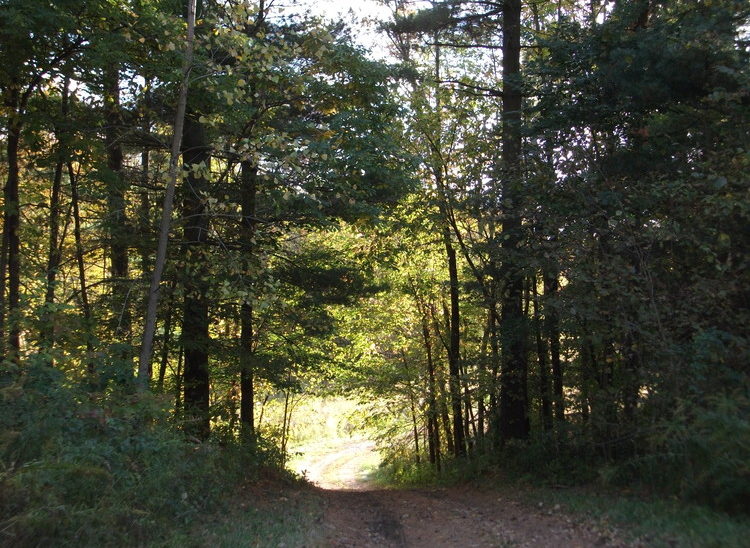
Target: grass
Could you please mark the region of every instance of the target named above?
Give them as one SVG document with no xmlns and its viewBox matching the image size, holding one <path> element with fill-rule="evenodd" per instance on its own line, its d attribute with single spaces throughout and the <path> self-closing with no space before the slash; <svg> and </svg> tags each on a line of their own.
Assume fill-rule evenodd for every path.
<svg viewBox="0 0 750 548">
<path fill-rule="evenodd" d="M 507 492 L 531 506 L 543 505 L 552 508 L 559 505 L 561 510 L 577 518 L 590 521 L 603 530 L 615 528 L 619 537 L 655 548 L 744 548 L 750 545 L 750 517 L 731 515 L 702 506 L 679 500 L 640 496 L 632 493 L 607 490 L 599 486 L 555 488 L 541 486 L 528 479 L 512 479 L 488 465 L 487 461 L 480 458 L 461 463 L 446 462 L 442 474 L 437 474 L 426 465 L 417 466 L 411 461 L 396 459 L 378 469 L 373 476 L 373 481 L 382 486 L 395 486 L 405 488 L 416 488 L 440 485 L 447 486 L 465 483 L 475 483 L 480 489 L 494 488 Z"/>
<path fill-rule="evenodd" d="M 400 455 L 396 456 L 392 455 L 371 471 L 371 478 L 374 483 L 382 487 L 417 488 L 437 486 L 449 486 L 464 483 L 478 477 L 482 476 L 488 468 L 488 463 L 486 457 L 477 457 L 468 461 L 460 462 L 453 460 L 445 460 L 439 473 L 427 463 L 423 462 L 418 465 L 414 462 L 413 457 Z"/>
<path fill-rule="evenodd" d="M 679 546 L 689 548 L 742 548 L 747 546 L 750 538 L 750 518 L 733 516 L 698 505 L 676 500 L 637 497 L 631 494 L 603 493 L 592 489 L 574 488 L 564 489 L 534 488 L 524 494 L 525 501 L 538 503 L 541 499 L 547 504 L 559 504 L 565 510 L 571 513 L 590 517 L 601 523 L 614 525 L 627 537 L 633 540 L 637 539 L 654 548 Z"/>
<path fill-rule="evenodd" d="M 283 484 L 273 482 L 241 489 L 234 497 L 232 506 L 225 514 L 206 521 L 191 530 L 179 530 L 174 532 L 162 546 L 166 548 L 201 547 L 208 546 L 220 548 L 269 547 L 289 547 L 306 545 L 310 539 L 310 532 L 317 529 L 316 525 L 322 518 L 322 506 L 319 497 L 311 490 L 299 485 Z"/>
</svg>

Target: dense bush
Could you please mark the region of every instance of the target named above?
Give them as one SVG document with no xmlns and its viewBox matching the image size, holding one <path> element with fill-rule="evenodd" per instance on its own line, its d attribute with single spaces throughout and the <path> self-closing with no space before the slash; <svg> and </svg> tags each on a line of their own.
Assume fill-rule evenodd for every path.
<svg viewBox="0 0 750 548">
<path fill-rule="evenodd" d="M 750 399 L 739 388 L 731 393 L 714 396 L 699 405 L 689 401 L 683 402 L 674 417 L 662 423 L 658 433 L 648 438 L 648 449 L 643 456 L 630 459 L 617 466 L 613 479 L 616 483 L 635 482 L 652 487 L 661 492 L 673 494 L 720 509 L 732 512 L 748 512 L 747 502 L 750 498 L 750 408 Z"/>
<path fill-rule="evenodd" d="M 747 513 L 750 494 L 750 400 L 746 388 L 737 388 L 724 394 L 704 399 L 699 403 L 693 400 L 684 400 L 673 414 L 655 423 L 652 428 L 632 432 L 628 437 L 635 449 L 627 453 L 613 453 L 608 457 L 587 432 L 585 425 L 566 425 L 554 433 L 535 433 L 530 439 L 506 444 L 499 456 L 500 467 L 516 477 L 524 477 L 550 485 L 571 485 L 591 482 L 661 495 L 674 496 L 733 513 Z"/>
<path fill-rule="evenodd" d="M 67 385 L 60 371 L 39 362 L 22 367 L 5 366 L 0 377 L 0 543 L 17 546 L 46 544 L 63 545 L 139 545 L 166 537 L 174 527 L 192 523 L 209 512 L 213 515 L 226 499 L 226 487 L 257 471 L 261 462 L 267 463 L 276 457 L 266 450 L 225 444 L 195 443 L 186 439 L 171 425 L 156 396 L 137 394 L 123 385 L 93 393 L 79 386 Z"/>
</svg>

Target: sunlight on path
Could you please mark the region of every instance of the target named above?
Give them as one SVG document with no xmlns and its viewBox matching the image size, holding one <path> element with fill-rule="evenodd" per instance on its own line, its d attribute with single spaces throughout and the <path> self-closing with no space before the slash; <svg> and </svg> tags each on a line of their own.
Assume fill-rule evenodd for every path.
<svg viewBox="0 0 750 548">
<path fill-rule="evenodd" d="M 296 456 L 289 463 L 290 468 L 296 472 L 304 475 L 312 482 L 324 489 L 353 490 L 363 490 L 368 488 L 368 478 L 370 473 L 380 463 L 380 457 L 375 448 L 375 444 L 370 440 L 359 438 L 341 438 L 304 446 L 295 449 Z"/>
</svg>

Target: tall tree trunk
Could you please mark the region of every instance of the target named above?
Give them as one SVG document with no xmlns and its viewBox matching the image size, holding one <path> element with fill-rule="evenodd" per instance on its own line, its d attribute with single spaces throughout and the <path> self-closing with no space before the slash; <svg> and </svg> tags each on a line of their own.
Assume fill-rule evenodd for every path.
<svg viewBox="0 0 750 548">
<path fill-rule="evenodd" d="M 185 350 L 184 379 L 185 394 L 184 405 L 190 431 L 199 439 L 206 439 L 210 433 L 209 412 L 209 373 L 208 369 L 209 323 L 209 309 L 207 297 L 208 260 L 206 246 L 208 221 L 202 196 L 208 184 L 203 171 L 209 169 L 211 159 L 204 128 L 195 114 L 186 116 L 183 134 L 183 162 L 188 173 L 183 190 L 183 216 L 186 220 L 184 231 L 184 241 L 187 249 L 186 257 L 195 269 L 184 281 L 184 300 L 182 330 L 183 343 Z"/>
<path fill-rule="evenodd" d="M 544 272 L 544 290 L 545 302 L 544 311 L 546 336 L 549 344 L 552 375 L 554 412 L 556 421 L 561 422 L 565 420 L 565 406 L 563 390 L 563 375 L 560 353 L 559 315 L 556 307 L 548 301 L 556 296 L 559 286 L 558 277 L 556 272 L 552 273 Z"/>
<path fill-rule="evenodd" d="M 254 312 L 250 299 L 245 299 L 240 305 L 240 340 L 239 355 L 240 377 L 240 417 L 242 434 L 251 440 L 255 438 L 254 403 L 255 392 L 254 381 Z M 241 162 L 241 179 L 240 198 L 241 204 L 240 241 L 245 259 L 246 279 L 253 275 L 252 268 L 256 227 L 256 208 L 259 172 L 257 163 L 246 159 Z M 258 9 L 253 28 L 248 30 L 251 35 L 257 35 L 265 26 L 266 10 L 265 0 L 260 0 L 257 5 Z M 251 119 L 250 127 L 254 127 L 260 115 L 260 109 Z M 250 87 L 255 98 L 255 83 Z"/>
<path fill-rule="evenodd" d="M 151 162 L 150 147 L 146 143 L 141 152 L 141 165 L 140 182 L 142 186 L 139 192 L 139 203 L 137 217 L 137 233 L 141 235 L 139 247 L 140 259 L 140 268 L 143 275 L 153 270 L 152 259 L 152 251 L 148 236 L 151 231 L 151 205 L 148 188 L 150 183 L 150 166 Z M 142 123 L 142 131 L 147 134 L 152 130 L 151 113 L 152 100 L 151 96 L 152 78 L 146 77 L 143 89 L 144 97 L 144 111 Z M 144 310 L 148 305 L 148 293 L 145 294 Z"/>
<path fill-rule="evenodd" d="M 287 459 L 287 444 L 288 440 L 292 414 L 294 405 L 293 396 L 291 389 L 286 389 L 284 392 L 285 396 L 283 414 L 281 438 L 281 444 L 282 464 L 285 464 Z"/>
<path fill-rule="evenodd" d="M 80 202 L 78 188 L 78 178 L 71 161 L 67 161 L 67 168 L 71 191 L 71 202 L 73 214 L 73 227 L 75 247 L 75 254 L 79 280 L 81 308 L 83 315 L 83 320 L 87 353 L 86 361 L 88 373 L 92 376 L 95 372 L 95 366 L 92 354 L 93 352 L 93 326 L 91 310 L 88 297 L 88 291 L 85 267 L 84 252 L 82 238 L 80 208 Z"/>
<path fill-rule="evenodd" d="M 458 274 L 456 253 L 451 240 L 449 196 L 445 187 L 444 174 L 445 167 L 442 161 L 442 138 L 441 131 L 442 107 L 440 86 L 441 62 L 441 46 L 435 46 L 435 112 L 438 122 L 437 134 L 433 140 L 432 169 L 439 195 L 439 206 L 444 226 L 442 230 L 442 237 L 446 252 L 446 258 L 448 265 L 450 289 L 450 317 L 447 325 L 449 337 L 448 355 L 449 383 L 453 421 L 453 452 L 456 457 L 464 456 L 466 452 L 462 410 L 461 386 L 460 377 L 460 319 Z M 439 43 L 436 35 L 435 42 Z"/>
<path fill-rule="evenodd" d="M 639 348 L 640 338 L 638 333 L 635 328 L 629 328 L 625 335 L 623 343 L 623 356 L 624 360 L 623 367 L 622 398 L 624 419 L 629 423 L 633 424 L 635 419 L 640 390 L 640 364 L 641 362 Z"/>
<path fill-rule="evenodd" d="M 448 453 L 455 453 L 454 448 L 454 438 L 451 427 L 450 417 L 448 411 L 448 397 L 443 374 L 437 368 L 437 384 L 440 396 L 438 403 L 440 412 L 439 414 L 444 432 L 446 443 L 446 448 Z"/>
<path fill-rule="evenodd" d="M 547 358 L 548 357 L 547 342 L 542 333 L 542 323 L 540 309 L 539 297 L 537 287 L 537 279 L 535 275 L 532 280 L 534 328 L 536 342 L 539 371 L 539 384 L 541 403 L 541 414 L 543 427 L 545 431 L 551 430 L 553 425 L 551 390 L 549 379 L 549 372 Z"/>
<path fill-rule="evenodd" d="M 3 206 L 3 216 L 2 239 L 0 243 L 0 359 L 5 359 L 7 348 L 6 331 L 7 323 L 6 310 L 8 257 L 8 226 L 6 208 Z"/>
<path fill-rule="evenodd" d="M 500 447 L 502 441 L 500 429 L 500 406 L 499 402 L 500 398 L 501 386 L 500 372 L 502 359 L 500 349 L 500 338 L 499 334 L 500 318 L 495 309 L 490 309 L 490 338 L 491 360 L 490 401 L 489 407 L 490 413 L 489 417 L 492 441 L 493 445 L 496 449 Z"/>
<path fill-rule="evenodd" d="M 413 384 L 410 378 L 410 370 L 405 351 L 402 349 L 400 353 L 407 379 L 407 390 L 410 404 L 410 408 L 412 423 L 413 437 L 415 448 L 415 461 L 418 466 L 421 461 L 419 442 L 419 435 L 417 423 L 417 417 Z"/>
<path fill-rule="evenodd" d="M 183 383 L 184 375 L 183 371 L 184 357 L 184 346 L 180 345 L 179 347 L 177 363 L 177 367 L 175 375 L 175 417 L 181 416 L 183 409 L 182 397 L 183 393 Z"/>
<path fill-rule="evenodd" d="M 485 433 L 486 413 L 486 395 L 492 391 L 488 389 L 489 381 L 487 374 L 488 347 L 492 325 L 492 312 L 488 310 L 487 323 L 484 330 L 480 350 L 480 354 L 477 378 L 478 376 L 477 411 L 477 434 L 479 445 L 483 443 Z"/>
<path fill-rule="evenodd" d="M 171 146 L 168 179 L 163 203 L 156 257 L 152 274 L 144 323 L 143 338 L 139 360 L 138 383 L 140 389 L 145 390 L 148 386 L 156 324 L 156 320 L 160 286 L 166 259 L 174 200 L 180 155 L 185 123 L 190 70 L 192 65 L 196 14 L 196 0 L 188 0 L 187 7 L 187 33 L 185 50 L 182 69 L 182 78 L 178 100 Z"/>
<path fill-rule="evenodd" d="M 45 303 L 46 307 L 42 323 L 40 337 L 43 347 L 49 351 L 53 350 L 55 339 L 55 331 L 53 306 L 56 300 L 57 273 L 60 266 L 62 251 L 60 244 L 60 204 L 63 173 L 68 153 L 66 136 L 61 128 L 55 127 L 57 146 L 57 159 L 54 172 L 50 200 L 49 237 L 46 277 Z M 69 85 L 69 78 L 66 77 L 63 81 L 61 103 L 61 116 L 64 120 L 68 116 Z"/>
<path fill-rule="evenodd" d="M 504 261 L 504 290 L 501 306 L 501 328 L 503 359 L 503 367 L 501 372 L 500 433 L 503 439 L 527 438 L 529 431 L 527 388 L 526 322 L 523 313 L 523 270 L 519 264 L 522 239 L 521 206 L 521 126 L 522 92 L 520 62 L 520 36 L 521 0 L 506 0 L 503 5 L 502 32 L 503 76 L 502 127 L 502 142 L 503 164 L 501 189 L 503 208 L 503 235 L 502 246 Z"/>
<path fill-rule="evenodd" d="M 440 432 L 438 424 L 438 410 L 436 394 L 436 387 L 435 366 L 433 358 L 432 347 L 427 312 L 422 305 L 420 311 L 422 315 L 422 332 L 428 368 L 428 421 L 430 437 L 431 457 L 431 462 L 440 470 L 441 453 Z"/>
<path fill-rule="evenodd" d="M 449 376 L 449 385 L 453 417 L 454 453 L 456 457 L 464 456 L 466 452 L 462 413 L 460 366 L 460 329 L 458 275 L 457 271 L 456 254 L 454 249 L 450 242 L 450 232 L 446 226 L 444 236 L 449 269 L 450 287 L 450 319 L 449 323 L 450 333 L 450 344 L 448 352 Z"/>
<path fill-rule="evenodd" d="M 462 366 L 461 370 L 462 380 L 462 385 L 464 408 L 464 431 L 468 447 L 472 442 L 468 439 L 470 435 L 473 435 L 474 441 L 477 437 L 476 417 L 474 413 L 471 398 L 471 391 L 469 385 L 467 372 L 465 366 Z"/>
<path fill-rule="evenodd" d="M 119 67 L 113 66 L 105 69 L 104 82 L 104 94 L 105 144 L 107 152 L 107 165 L 109 172 L 107 195 L 109 243 L 110 247 L 110 273 L 112 280 L 112 326 L 116 340 L 129 343 L 131 332 L 131 316 L 128 301 L 129 286 L 128 241 L 125 189 L 126 184 L 123 172 L 123 151 L 121 141 L 122 116 L 120 102 L 120 78 Z M 122 356 L 129 359 L 131 353 L 127 352 Z"/>
<path fill-rule="evenodd" d="M 622 402 L 624 418 L 627 423 L 634 424 L 638 402 L 640 396 L 642 355 L 641 338 L 638 328 L 641 324 L 637 307 L 629 302 L 626 306 L 626 312 L 630 319 L 629 326 L 625 331 L 622 343 L 623 364 L 622 381 Z M 641 260 L 638 253 L 632 253 L 631 262 L 633 273 L 637 276 L 641 276 Z"/>
<path fill-rule="evenodd" d="M 173 326 L 172 325 L 174 313 L 173 307 L 174 301 L 174 284 L 171 284 L 169 302 L 167 306 L 166 317 L 164 327 L 164 334 L 161 351 L 161 355 L 157 381 L 157 391 L 163 392 L 166 371 L 169 361 L 169 356 L 171 348 Z M 148 377 L 151 378 L 151 373 Z"/>
<path fill-rule="evenodd" d="M 432 466 L 436 466 L 437 462 L 435 451 L 433 426 L 431 416 L 430 418 L 429 409 L 425 407 L 424 423 L 425 425 L 423 445 L 428 448 L 428 456 L 429 462 Z"/>
<path fill-rule="evenodd" d="M 415 462 L 418 466 L 421 462 L 421 458 L 419 444 L 419 435 L 417 423 L 417 417 L 415 405 L 415 399 L 414 395 L 413 390 L 410 390 L 409 393 L 411 414 L 413 431 L 413 436 L 415 448 Z"/>
<path fill-rule="evenodd" d="M 4 190 L 4 219 L 2 248 L 3 252 L 2 264 L 0 264 L 0 274 L 3 284 L 0 288 L 0 297 L 5 297 L 5 284 L 7 268 L 7 316 L 2 318 L 2 327 L 5 328 L 7 317 L 8 346 L 3 353 L 3 357 L 18 358 L 20 351 L 20 312 L 19 308 L 20 292 L 20 245 L 19 232 L 20 222 L 19 181 L 20 174 L 19 159 L 19 147 L 21 131 L 20 112 L 16 109 L 12 113 L 7 132 L 6 148 L 8 167 L 7 181 Z"/>
<path fill-rule="evenodd" d="M 241 400 L 240 413 L 243 432 L 254 437 L 254 377 L 253 364 L 254 342 L 253 308 L 250 302 L 245 301 L 241 305 L 240 359 L 240 378 Z M 258 168 L 255 163 L 244 160 L 241 164 L 241 196 L 242 218 L 240 230 L 240 241 L 249 263 L 252 258 L 256 225 L 256 203 L 258 176 Z M 248 276 L 251 265 L 247 264 Z"/>
</svg>

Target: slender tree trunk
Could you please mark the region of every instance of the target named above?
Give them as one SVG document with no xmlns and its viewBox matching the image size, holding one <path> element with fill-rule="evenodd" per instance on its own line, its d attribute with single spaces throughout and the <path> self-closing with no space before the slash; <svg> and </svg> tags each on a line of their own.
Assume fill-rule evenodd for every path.
<svg viewBox="0 0 750 548">
<path fill-rule="evenodd" d="M 622 395 L 624 417 L 627 422 L 632 424 L 635 420 L 636 412 L 640 389 L 640 364 L 639 341 L 640 337 L 634 328 L 630 328 L 625 335 L 623 345 L 624 362 Z"/>
<path fill-rule="evenodd" d="M 254 373 L 253 368 L 254 338 L 253 309 L 251 303 L 246 301 L 241 304 L 240 365 L 241 403 L 241 419 L 243 431 L 254 437 Z M 241 173 L 242 179 L 241 196 L 242 218 L 240 230 L 240 240 L 248 261 L 252 259 L 256 224 L 256 202 L 258 175 L 258 167 L 254 163 L 244 160 L 241 164 Z M 246 267 L 250 270 L 250 264 Z"/>
<path fill-rule="evenodd" d="M 153 267 L 151 258 L 152 252 L 148 236 L 151 232 L 151 205 L 148 188 L 150 181 L 150 168 L 151 158 L 149 145 L 145 145 L 141 152 L 141 167 L 140 180 L 142 187 L 139 193 L 139 201 L 137 227 L 137 232 L 141 235 L 139 248 L 140 252 L 140 266 L 142 275 L 152 271 Z M 150 117 L 151 99 L 150 89 L 152 84 L 151 78 L 146 78 L 144 85 L 144 106 L 145 112 L 143 116 L 142 130 L 146 135 L 151 131 L 152 125 Z M 145 294 L 144 310 L 148 308 L 148 293 Z"/>
<path fill-rule="evenodd" d="M 78 187 L 78 178 L 71 161 L 67 161 L 67 168 L 71 191 L 71 203 L 73 215 L 73 227 L 75 247 L 75 255 L 78 273 L 80 292 L 81 309 L 83 314 L 83 324 L 84 328 L 87 353 L 86 361 L 88 374 L 93 377 L 95 371 L 95 363 L 93 357 L 93 326 L 91 310 L 88 297 L 88 288 L 87 284 L 82 236 L 80 208 L 80 201 Z"/>
<path fill-rule="evenodd" d="M 415 449 L 415 461 L 418 466 L 421 462 L 420 450 L 419 443 L 419 433 L 417 423 L 417 416 L 416 411 L 413 391 L 410 390 L 409 394 L 412 422 L 413 430 L 413 434 Z"/>
<path fill-rule="evenodd" d="M 171 147 L 169 170 L 167 184 L 163 204 L 157 252 L 150 285 L 147 308 L 144 325 L 143 340 L 139 360 L 138 383 L 141 390 L 147 390 L 149 379 L 148 373 L 152 357 L 160 285 L 165 265 L 178 170 L 185 118 L 190 72 L 192 66 L 195 22 L 195 0 L 188 0 L 187 19 L 187 37 L 182 69 L 182 79 L 178 101 Z"/>
<path fill-rule="evenodd" d="M 466 448 L 463 423 L 460 374 L 460 320 L 458 275 L 456 253 L 451 240 L 448 197 L 444 179 L 444 166 L 442 162 L 442 138 L 440 124 L 442 113 L 441 91 L 439 85 L 441 70 L 441 46 L 435 46 L 435 113 L 438 120 L 438 133 L 434 139 L 434 145 L 432 166 L 433 174 L 439 193 L 440 209 L 444 227 L 442 231 L 443 242 L 445 247 L 449 273 L 450 287 L 450 317 L 448 323 L 449 344 L 448 351 L 449 387 L 453 420 L 453 452 L 456 457 L 465 456 Z M 439 42 L 436 35 L 435 42 Z"/>
<path fill-rule="evenodd" d="M 6 148 L 8 167 L 8 173 L 6 185 L 4 189 L 4 221 L 2 246 L 4 253 L 3 259 L 7 258 L 0 267 L 0 273 L 4 282 L 7 264 L 8 295 L 7 300 L 7 320 L 8 340 L 7 357 L 18 359 L 20 351 L 20 312 L 19 308 L 20 294 L 20 245 L 19 232 L 20 222 L 19 183 L 20 171 L 18 155 L 21 131 L 20 113 L 15 110 L 8 125 Z M 0 296 L 4 296 L 4 291 L 0 289 Z"/>
<path fill-rule="evenodd" d="M 401 356 L 407 378 L 407 388 L 410 405 L 411 418 L 412 420 L 413 436 L 415 448 L 415 461 L 418 466 L 420 464 L 421 460 L 419 445 L 419 433 L 417 423 L 417 417 L 414 392 L 410 377 L 410 370 L 404 349 L 401 349 Z"/>
<path fill-rule="evenodd" d="M 622 343 L 623 365 L 622 392 L 622 405 L 624 418 L 627 423 L 634 424 L 636 417 L 636 412 L 640 395 L 642 358 L 641 353 L 641 338 L 637 327 L 641 324 L 639 320 L 637 308 L 630 303 L 627 307 L 627 313 L 630 317 L 630 325 L 625 331 Z M 641 276 L 641 262 L 638 254 L 633 254 L 630 260 L 635 276 Z"/>
<path fill-rule="evenodd" d="M 55 131 L 58 149 L 57 153 L 58 157 L 55 167 L 50 199 L 49 238 L 47 267 L 46 272 L 45 311 L 41 329 L 40 338 L 42 344 L 49 352 L 53 349 L 55 341 L 55 335 L 54 314 L 52 308 L 56 300 L 57 273 L 60 266 L 62 251 L 60 240 L 60 205 L 63 174 L 68 153 L 66 144 L 67 138 L 58 126 Z M 69 78 L 65 77 L 62 88 L 61 113 L 63 120 L 68 116 Z"/>
<path fill-rule="evenodd" d="M 174 313 L 173 307 L 174 301 L 174 283 L 171 288 L 169 302 L 167 308 L 164 329 L 164 336 L 161 351 L 161 356 L 158 374 L 157 385 L 158 392 L 163 392 L 166 371 L 169 361 L 169 356 L 171 348 L 172 336 L 172 325 Z M 148 378 L 151 378 L 150 373 Z"/>
<path fill-rule="evenodd" d="M 254 312 L 250 301 L 246 298 L 240 305 L 240 343 L 239 354 L 240 376 L 240 417 L 242 429 L 242 433 L 251 439 L 255 438 L 254 404 L 254 341 L 255 337 Z M 256 227 L 256 204 L 258 189 L 258 167 L 257 163 L 244 159 L 241 163 L 241 204 L 240 241 L 246 261 L 246 278 L 252 277 L 252 265 Z M 266 10 L 265 0 L 260 0 L 254 26 L 250 32 L 255 36 L 265 25 Z M 258 117 L 253 117 L 253 126 Z"/>
<path fill-rule="evenodd" d="M 285 395 L 282 426 L 281 441 L 282 464 L 286 463 L 287 453 L 287 447 L 288 425 L 290 421 L 290 400 L 291 390 L 287 389 L 284 393 Z"/>
<path fill-rule="evenodd" d="M 128 303 L 129 281 L 128 241 L 130 237 L 127 226 L 125 191 L 125 180 L 123 172 L 123 153 L 120 134 L 122 125 L 119 84 L 120 80 L 119 67 L 113 66 L 105 69 L 104 84 L 104 96 L 105 144 L 107 152 L 107 165 L 110 177 L 107 192 L 109 244 L 110 248 L 110 274 L 112 278 L 112 313 L 113 331 L 117 340 L 129 343 L 131 332 L 131 315 Z M 122 357 L 130 359 L 130 353 L 126 352 Z"/>
<path fill-rule="evenodd" d="M 175 377 L 175 416 L 178 417 L 181 415 L 183 408 L 182 400 L 183 388 L 183 382 L 184 376 L 183 372 L 184 356 L 184 347 L 181 343 L 178 353 L 177 367 Z"/>
<path fill-rule="evenodd" d="M 435 371 L 439 397 L 438 400 L 439 414 L 445 434 L 446 447 L 447 453 L 455 453 L 454 448 L 454 437 L 452 433 L 450 416 L 448 412 L 449 404 L 449 389 L 446 389 L 446 379 L 443 370 L 440 366 L 436 366 Z M 430 303 L 425 309 L 431 315 L 433 329 L 436 337 L 441 343 L 447 354 L 450 348 L 449 344 L 442 335 L 440 322 L 435 307 L 434 303 Z M 444 303 L 444 314 L 445 316 L 446 307 Z"/>
<path fill-rule="evenodd" d="M 443 306 L 445 325 L 449 338 L 446 348 L 448 363 L 448 383 L 452 416 L 452 425 L 453 437 L 451 446 L 455 457 L 462 457 L 466 454 L 462 406 L 460 366 L 460 335 L 458 289 L 456 257 L 455 251 L 450 242 L 450 234 L 447 226 L 443 235 L 448 261 L 450 285 L 450 311 L 444 302 Z"/>
<path fill-rule="evenodd" d="M 493 446 L 498 449 L 502 441 L 500 429 L 500 395 L 501 389 L 500 372 L 501 366 L 500 339 L 498 331 L 500 322 L 500 318 L 494 309 L 490 309 L 490 333 L 491 367 L 490 414 L 490 423 Z"/>
<path fill-rule="evenodd" d="M 591 341 L 591 335 L 585 321 L 583 327 L 583 333 L 580 339 L 581 366 L 582 384 L 581 397 L 582 417 L 585 423 L 592 423 L 595 430 L 599 426 L 595 424 L 598 419 L 598 412 L 597 393 L 594 389 L 598 382 L 598 365 L 596 357 L 596 351 Z"/>
<path fill-rule="evenodd" d="M 431 340 L 427 313 L 423 306 L 420 306 L 420 311 L 422 315 L 422 332 L 428 367 L 428 423 L 429 427 L 431 451 L 434 451 L 434 455 L 431 461 L 440 471 L 441 452 L 440 431 L 438 425 L 438 408 L 436 398 L 436 389 L 435 366 L 432 353 L 432 344 Z"/>
<path fill-rule="evenodd" d="M 437 459 L 435 450 L 434 435 L 432 419 L 430 414 L 429 407 L 426 410 L 425 417 L 426 437 L 425 441 L 428 448 L 428 455 L 429 461 L 431 465 L 436 466 L 437 462 Z"/>
<path fill-rule="evenodd" d="M 526 438 L 529 432 L 527 389 L 526 321 L 523 312 L 523 270 L 520 265 L 520 247 L 522 243 L 521 200 L 521 125 L 522 93 L 520 63 L 520 36 L 521 0 L 506 0 L 503 5 L 502 31 L 503 75 L 502 136 L 503 167 L 501 191 L 503 203 L 503 235 L 502 248 L 505 259 L 504 288 L 501 310 L 501 324 L 503 359 L 503 368 L 501 373 L 500 432 L 503 439 Z"/>
<path fill-rule="evenodd" d="M 534 328 L 537 350 L 539 373 L 539 381 L 541 404 L 541 410 L 542 424 L 545 431 L 551 430 L 553 425 L 551 390 L 549 379 L 549 373 L 547 359 L 548 354 L 546 340 L 543 336 L 542 331 L 542 323 L 540 309 L 539 297 L 537 287 L 537 280 L 535 276 L 532 281 Z"/>
<path fill-rule="evenodd" d="M 480 350 L 480 358 L 478 368 L 478 380 L 477 409 L 477 436 L 481 445 L 485 434 L 486 412 L 486 395 L 493 390 L 488 390 L 489 380 L 487 377 L 488 346 L 490 338 L 492 315 L 491 311 L 488 311 L 487 323 L 484 330 Z"/>
<path fill-rule="evenodd" d="M 440 394 L 439 402 L 440 412 L 440 419 L 441 419 L 446 441 L 446 448 L 449 453 L 455 453 L 454 446 L 454 438 L 451 427 L 450 417 L 448 411 L 448 399 L 445 381 L 442 374 L 437 370 L 438 375 L 437 384 Z"/>
<path fill-rule="evenodd" d="M 559 320 L 559 315 L 556 307 L 548 301 L 555 296 L 558 290 L 559 285 L 557 273 L 545 273 L 544 278 L 544 288 L 545 302 L 544 311 L 546 336 L 549 342 L 551 367 L 552 371 L 553 397 L 554 412 L 556 421 L 561 422 L 565 420 L 565 404 L 563 390 L 563 374 L 561 362 L 560 347 Z"/>
<path fill-rule="evenodd" d="M 466 452 L 462 413 L 460 367 L 460 336 L 459 295 L 456 253 L 450 242 L 450 232 L 446 226 L 444 237 L 448 260 L 450 284 L 450 346 L 448 354 L 449 372 L 449 386 L 451 397 L 453 420 L 454 444 L 454 453 L 456 457 L 465 456 Z"/>
<path fill-rule="evenodd" d="M 464 431 L 467 438 L 467 445 L 471 444 L 468 440 L 469 435 L 472 434 L 475 441 L 477 437 L 477 432 L 476 419 L 471 400 L 471 393 L 468 381 L 466 377 L 467 375 L 465 367 L 462 367 L 462 376 L 464 377 L 462 385 L 463 389 L 464 409 Z"/>
<path fill-rule="evenodd" d="M 7 215 L 5 207 L 3 207 L 3 216 L 2 239 L 0 243 L 0 359 L 5 359 L 7 350 L 6 329 L 7 286 L 8 244 L 9 244 Z"/>
</svg>

